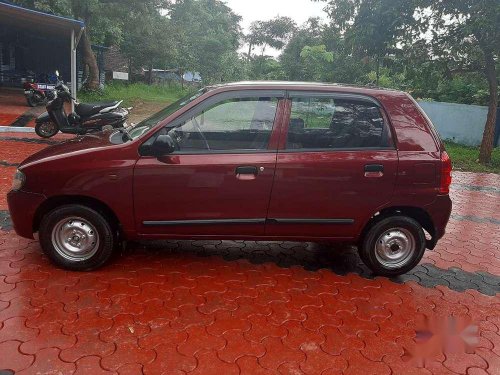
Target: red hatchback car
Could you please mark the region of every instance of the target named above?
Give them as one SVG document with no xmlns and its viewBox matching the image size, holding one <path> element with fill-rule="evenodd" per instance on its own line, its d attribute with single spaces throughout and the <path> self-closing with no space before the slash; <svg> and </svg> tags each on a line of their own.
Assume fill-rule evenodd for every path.
<svg viewBox="0 0 500 375">
<path fill-rule="evenodd" d="M 173 104 L 150 118 L 132 127 L 83 136 L 45 149 L 28 158 L 19 166 L 8 201 L 15 230 L 21 236 L 31 238 L 38 231 L 42 248 L 55 264 L 73 270 L 92 270 L 104 265 L 120 242 L 127 240 L 173 238 L 317 241 L 338 241 L 357 245 L 361 258 L 374 273 L 389 276 L 405 273 L 418 264 L 426 248 L 432 249 L 444 234 L 451 210 L 449 191 L 451 180 L 451 162 L 432 124 L 412 98 L 404 92 L 311 83 L 243 82 L 206 88 Z"/>
</svg>

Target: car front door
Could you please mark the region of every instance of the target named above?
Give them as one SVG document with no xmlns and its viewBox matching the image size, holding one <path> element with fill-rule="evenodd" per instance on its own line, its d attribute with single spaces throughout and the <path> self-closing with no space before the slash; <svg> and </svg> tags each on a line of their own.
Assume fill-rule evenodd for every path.
<svg viewBox="0 0 500 375">
<path fill-rule="evenodd" d="M 398 155 L 391 137 L 390 128 L 383 111 L 375 101 L 369 97 L 341 94 L 293 92 L 288 102 L 290 117 L 284 128 L 278 153 L 275 180 L 268 216 L 267 235 L 285 237 L 332 237 L 349 239 L 357 236 L 364 222 L 392 197 L 398 164 Z"/>
<path fill-rule="evenodd" d="M 264 234 L 266 217 L 275 170 L 278 138 L 275 123 L 280 120 L 283 91 L 248 90 L 248 91 L 219 93 L 206 99 L 190 111 L 162 129 L 155 136 L 168 133 L 174 141 L 177 151 L 160 157 L 142 156 L 137 163 L 134 172 L 134 201 L 137 230 L 139 234 L 175 236 L 191 235 L 216 236 L 252 236 Z"/>
</svg>

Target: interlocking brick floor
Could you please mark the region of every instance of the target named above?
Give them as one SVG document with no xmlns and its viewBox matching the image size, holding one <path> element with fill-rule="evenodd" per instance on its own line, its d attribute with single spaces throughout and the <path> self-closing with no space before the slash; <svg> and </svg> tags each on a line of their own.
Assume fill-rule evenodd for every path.
<svg viewBox="0 0 500 375">
<path fill-rule="evenodd" d="M 43 255 L 37 242 L 17 237 L 11 228 L 3 194 L 8 190 L 15 165 L 27 155 L 48 145 L 24 136 L 17 139 L 5 134 L 0 140 L 0 227 L 0 369 L 12 369 L 18 374 L 360 374 L 500 374 L 500 179 L 498 175 L 455 173 L 452 194 L 454 207 L 447 234 L 434 251 L 428 251 L 421 264 L 409 274 L 391 280 L 372 276 L 362 264 L 352 248 L 284 242 L 202 241 L 163 241 L 131 244 L 104 269 L 90 273 L 71 273 L 53 267 Z M 446 317 L 449 324 L 465 321 L 478 327 L 477 342 L 466 351 L 463 344 L 442 352 L 429 352 L 430 359 L 421 364 L 409 359 L 417 351 L 423 335 L 416 336 L 427 316 L 431 320 Z"/>
<path fill-rule="evenodd" d="M 0 88 L 0 126 L 23 126 L 34 127 L 34 119 L 40 114 L 45 111 L 45 106 L 43 105 L 33 108 L 28 106 L 22 89 L 10 89 Z"/>
</svg>

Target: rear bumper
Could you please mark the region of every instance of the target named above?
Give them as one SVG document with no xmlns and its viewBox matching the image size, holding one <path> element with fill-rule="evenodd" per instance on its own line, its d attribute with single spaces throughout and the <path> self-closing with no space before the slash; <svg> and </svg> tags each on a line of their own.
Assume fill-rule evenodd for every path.
<svg viewBox="0 0 500 375">
<path fill-rule="evenodd" d="M 434 225 L 434 232 L 431 240 L 427 241 L 427 248 L 432 250 L 436 245 L 438 240 L 442 238 L 446 232 L 446 227 L 450 217 L 452 209 L 452 202 L 449 195 L 438 195 L 433 203 L 425 207 L 431 218 Z"/>
<path fill-rule="evenodd" d="M 10 191 L 7 195 L 7 199 L 10 215 L 15 232 L 22 237 L 33 239 L 33 224 L 36 211 L 38 208 L 46 198 L 43 194 L 30 193 L 21 191 Z"/>
</svg>

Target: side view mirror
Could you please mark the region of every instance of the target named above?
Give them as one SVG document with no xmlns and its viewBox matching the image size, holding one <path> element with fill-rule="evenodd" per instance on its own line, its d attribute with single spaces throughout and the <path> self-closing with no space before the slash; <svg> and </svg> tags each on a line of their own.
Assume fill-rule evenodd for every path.
<svg viewBox="0 0 500 375">
<path fill-rule="evenodd" d="M 150 148 L 152 156 L 158 157 L 173 153 L 175 150 L 175 143 L 171 136 L 167 134 L 163 134 L 158 136 Z"/>
</svg>

